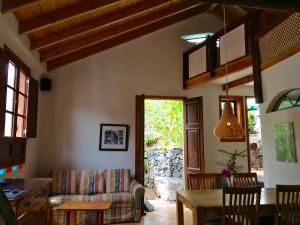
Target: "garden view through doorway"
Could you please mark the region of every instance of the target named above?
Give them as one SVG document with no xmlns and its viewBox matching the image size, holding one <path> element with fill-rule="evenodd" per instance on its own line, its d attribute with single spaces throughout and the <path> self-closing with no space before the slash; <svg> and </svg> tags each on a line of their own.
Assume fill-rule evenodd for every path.
<svg viewBox="0 0 300 225">
<path fill-rule="evenodd" d="M 144 178 L 146 190 L 146 199 L 149 200 L 159 199 L 164 201 L 175 202 L 176 196 L 176 191 L 184 189 L 183 161 L 183 149 L 184 145 L 183 138 L 183 100 L 161 100 L 145 99 L 145 117 L 144 140 Z"/>
</svg>

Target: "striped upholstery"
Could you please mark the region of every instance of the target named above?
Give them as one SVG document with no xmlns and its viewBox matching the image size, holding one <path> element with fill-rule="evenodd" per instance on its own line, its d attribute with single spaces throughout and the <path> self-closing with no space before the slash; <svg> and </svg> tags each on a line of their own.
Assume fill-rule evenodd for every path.
<svg viewBox="0 0 300 225">
<path fill-rule="evenodd" d="M 49 212 L 48 223 L 50 225 L 66 225 L 66 213 L 56 211 L 53 208 L 67 201 L 80 201 L 84 200 L 88 201 L 107 200 L 113 201 L 110 209 L 104 212 L 104 223 L 108 224 L 111 223 L 121 223 L 126 222 L 139 221 L 141 215 L 140 210 L 136 205 L 136 202 L 140 201 L 142 193 L 137 189 L 141 186 L 136 181 L 132 181 L 132 187 L 130 190 L 130 170 L 126 169 L 114 169 L 108 170 L 69 170 L 68 171 L 58 170 L 52 172 L 52 176 L 54 179 L 51 189 L 51 195 L 48 199 Z M 84 224 L 95 224 L 95 213 L 90 213 L 80 212 L 77 218 L 80 221 Z"/>
<path fill-rule="evenodd" d="M 134 202 L 133 195 L 130 193 L 124 192 L 122 193 L 109 193 L 94 195 L 91 196 L 91 201 L 108 200 L 112 201 L 112 205 L 110 209 L 105 211 L 104 214 L 104 223 L 118 223 L 129 222 L 134 221 L 135 217 Z M 91 224 L 96 224 L 92 222 Z M 92 220 L 94 219 L 93 217 Z"/>
<path fill-rule="evenodd" d="M 129 192 L 130 180 L 130 170 L 126 169 L 114 169 L 110 170 L 107 170 L 103 173 L 105 173 L 106 187 L 106 193 L 112 193 L 125 192 Z"/>
<path fill-rule="evenodd" d="M 78 171 L 74 170 L 56 170 L 51 173 L 53 180 L 51 188 L 51 194 L 55 195 L 66 194 L 66 195 L 71 194 L 95 194 L 104 193 L 105 191 L 104 171 L 98 170 L 82 170 Z"/>
</svg>

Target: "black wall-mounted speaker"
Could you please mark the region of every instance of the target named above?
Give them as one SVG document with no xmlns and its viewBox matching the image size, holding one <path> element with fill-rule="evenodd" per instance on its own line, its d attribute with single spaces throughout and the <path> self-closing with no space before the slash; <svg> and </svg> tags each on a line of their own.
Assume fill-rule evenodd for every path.
<svg viewBox="0 0 300 225">
<path fill-rule="evenodd" d="M 51 86 L 52 82 L 51 79 L 47 78 L 41 78 L 40 83 L 40 90 L 43 91 L 51 91 Z"/>
</svg>

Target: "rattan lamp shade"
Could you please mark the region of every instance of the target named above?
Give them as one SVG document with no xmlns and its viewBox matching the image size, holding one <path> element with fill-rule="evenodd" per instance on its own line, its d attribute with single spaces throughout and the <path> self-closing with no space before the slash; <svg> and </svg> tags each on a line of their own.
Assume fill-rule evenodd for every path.
<svg viewBox="0 0 300 225">
<path fill-rule="evenodd" d="M 224 106 L 224 110 L 220 119 L 217 125 L 214 130 L 214 134 L 218 137 L 224 139 L 232 139 L 243 138 L 245 133 L 243 128 L 239 123 L 233 113 L 231 105 L 229 101 L 226 101 Z"/>
</svg>

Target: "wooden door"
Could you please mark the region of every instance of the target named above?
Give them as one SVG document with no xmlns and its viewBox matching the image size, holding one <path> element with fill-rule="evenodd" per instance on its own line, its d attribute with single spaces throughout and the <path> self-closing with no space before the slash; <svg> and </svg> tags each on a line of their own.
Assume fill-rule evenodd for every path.
<svg viewBox="0 0 300 225">
<path fill-rule="evenodd" d="M 184 100 L 184 159 L 185 183 L 187 186 L 187 173 L 203 173 L 205 169 L 204 158 L 204 148 L 203 125 L 203 101 L 201 96 L 196 98 L 188 99 Z"/>
</svg>

